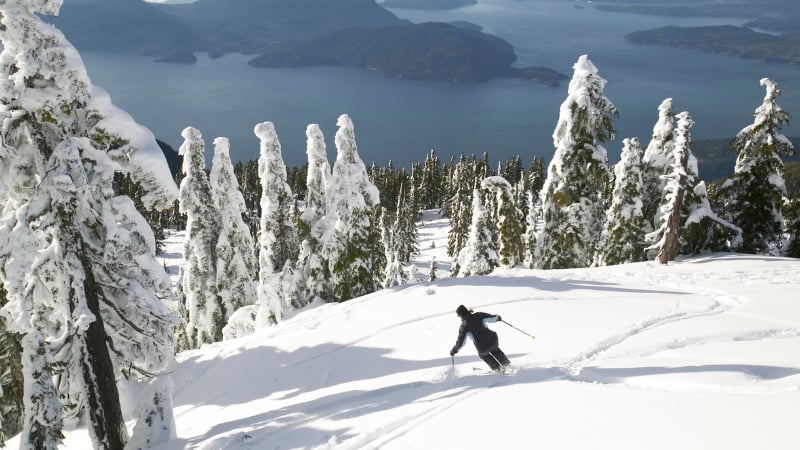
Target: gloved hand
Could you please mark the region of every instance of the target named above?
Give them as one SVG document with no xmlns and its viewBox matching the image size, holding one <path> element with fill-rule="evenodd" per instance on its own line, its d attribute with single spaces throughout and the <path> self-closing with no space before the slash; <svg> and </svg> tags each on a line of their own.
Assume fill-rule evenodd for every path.
<svg viewBox="0 0 800 450">
<path fill-rule="evenodd" d="M 451 349 L 450 351 L 450 355 L 451 357 L 455 355 L 458 352 L 454 349 Z"/>
<path fill-rule="evenodd" d="M 497 321 L 502 321 L 502 317 L 499 315 L 497 315 Z"/>
</svg>

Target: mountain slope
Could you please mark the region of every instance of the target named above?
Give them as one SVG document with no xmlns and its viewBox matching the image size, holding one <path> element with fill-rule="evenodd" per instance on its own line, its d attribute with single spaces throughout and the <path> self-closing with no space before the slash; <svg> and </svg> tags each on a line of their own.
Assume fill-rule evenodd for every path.
<svg viewBox="0 0 800 450">
<path fill-rule="evenodd" d="M 481 277 L 447 278 L 443 263 L 438 281 L 386 290 L 342 304 L 313 305 L 277 325 L 247 337 L 206 346 L 199 350 L 182 353 L 173 374 L 178 439 L 157 449 L 444 449 L 649 449 L 703 448 L 788 450 L 797 448 L 796 418 L 800 412 L 800 309 L 795 294 L 800 285 L 797 260 L 719 253 L 680 261 L 664 266 L 651 262 L 602 268 L 546 271 L 508 270 Z M 448 354 L 460 324 L 453 310 L 460 304 L 501 315 L 510 324 L 536 336 L 534 340 L 504 323 L 490 325 L 500 335 L 500 344 L 518 370 L 514 376 L 487 374 L 469 342 L 452 361 Z M 415 260 L 422 273 L 433 256 L 443 262 L 448 222 L 429 213 L 420 228 L 421 255 Z M 66 449 L 87 449 L 85 430 L 68 431 Z M 171 247 L 179 254 L 181 235 L 171 236 Z M 165 261 L 174 275 L 180 259 Z"/>
</svg>

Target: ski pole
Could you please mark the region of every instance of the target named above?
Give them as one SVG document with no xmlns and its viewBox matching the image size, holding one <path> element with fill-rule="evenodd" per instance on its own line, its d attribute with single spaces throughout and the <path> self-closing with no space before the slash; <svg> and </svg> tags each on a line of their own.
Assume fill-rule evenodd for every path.
<svg viewBox="0 0 800 450">
<path fill-rule="evenodd" d="M 509 323 L 504 320 L 501 320 L 502 322 L 528 336 L 533 339 L 536 337 L 524 331 Z"/>
</svg>

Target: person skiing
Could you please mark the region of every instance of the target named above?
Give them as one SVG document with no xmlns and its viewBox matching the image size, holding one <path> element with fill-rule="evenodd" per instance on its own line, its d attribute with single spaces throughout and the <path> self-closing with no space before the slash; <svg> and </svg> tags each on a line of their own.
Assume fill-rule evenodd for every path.
<svg viewBox="0 0 800 450">
<path fill-rule="evenodd" d="M 493 371 L 502 371 L 511 363 L 499 346 L 499 340 L 497 334 L 486 326 L 487 323 L 492 323 L 503 320 L 500 315 L 494 315 L 483 312 L 474 312 L 461 304 L 456 310 L 457 315 L 461 318 L 461 323 L 457 340 L 449 355 L 453 356 L 463 347 L 467 335 L 470 335 L 481 359 L 485 361 Z"/>
</svg>

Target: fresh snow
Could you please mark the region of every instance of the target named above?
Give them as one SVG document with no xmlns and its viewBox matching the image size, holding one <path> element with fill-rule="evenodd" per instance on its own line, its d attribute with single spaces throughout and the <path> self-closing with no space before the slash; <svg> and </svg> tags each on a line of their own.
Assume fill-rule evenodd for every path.
<svg viewBox="0 0 800 450">
<path fill-rule="evenodd" d="M 506 449 L 743 449 L 800 449 L 800 303 L 798 299 L 800 260 L 738 254 L 717 254 L 681 259 L 668 265 L 649 262 L 597 268 L 560 270 L 500 270 L 488 276 L 450 278 L 446 249 L 448 221 L 428 211 L 419 226 L 420 254 L 414 261 L 426 279 L 432 256 L 439 262 L 439 281 L 386 289 L 342 304 L 315 304 L 249 336 L 213 344 L 179 354 L 173 377 L 177 439 L 156 449 Z M 469 342 L 451 364 L 448 351 L 456 340 L 459 322 L 454 310 L 461 304 L 499 315 L 512 325 L 535 336 L 535 340 L 501 322 L 492 325 L 517 371 L 513 376 L 488 373 Z M 183 233 L 172 233 L 161 259 L 175 281 L 181 263 Z M 65 449 L 86 449 L 92 447 L 85 429 L 66 430 Z"/>
</svg>

